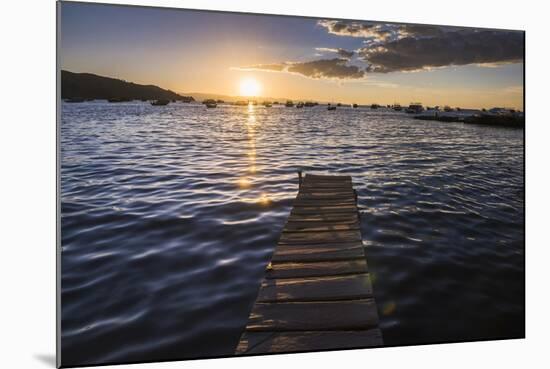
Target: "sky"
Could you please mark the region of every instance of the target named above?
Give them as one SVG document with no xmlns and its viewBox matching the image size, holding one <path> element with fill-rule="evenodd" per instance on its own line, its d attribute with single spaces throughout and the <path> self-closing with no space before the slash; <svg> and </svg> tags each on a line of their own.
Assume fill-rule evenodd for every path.
<svg viewBox="0 0 550 369">
<path fill-rule="evenodd" d="M 61 68 L 74 72 L 87 72 L 143 84 L 152 84 L 181 93 L 208 93 L 237 96 L 251 90 L 242 87 L 253 85 L 256 98 L 271 97 L 362 104 L 385 104 L 419 102 L 429 106 L 444 105 L 472 108 L 510 107 L 523 110 L 523 79 L 524 33 L 519 31 L 495 30 L 376 22 L 230 13 L 61 2 Z"/>
</svg>

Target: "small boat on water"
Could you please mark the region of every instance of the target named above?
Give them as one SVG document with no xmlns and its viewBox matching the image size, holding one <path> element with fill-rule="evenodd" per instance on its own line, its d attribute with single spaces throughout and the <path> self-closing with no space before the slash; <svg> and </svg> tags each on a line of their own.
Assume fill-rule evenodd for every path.
<svg viewBox="0 0 550 369">
<path fill-rule="evenodd" d="M 265 107 L 268 108 L 268 107 L 272 107 L 272 103 L 268 101 L 265 101 L 261 104 Z"/>
<path fill-rule="evenodd" d="M 304 103 L 300 102 L 296 105 L 296 108 L 303 108 L 304 107 Z"/>
<path fill-rule="evenodd" d="M 371 107 L 369 108 L 373 109 L 377 109 L 381 106 L 380 105 L 376 104 L 371 104 Z"/>
<path fill-rule="evenodd" d="M 406 113 L 411 114 L 416 114 L 420 113 L 425 110 L 424 109 L 422 105 L 423 104 L 416 102 L 418 103 L 411 103 L 407 109 L 406 108 Z"/>
<path fill-rule="evenodd" d="M 341 107 L 343 105 L 341 103 L 337 103 L 337 107 Z"/>
<path fill-rule="evenodd" d="M 294 105 L 293 101 L 289 100 L 285 103 L 285 107 L 294 107 Z"/>
<path fill-rule="evenodd" d="M 354 103 L 352 105 L 353 108 L 358 108 L 358 104 Z"/>
<path fill-rule="evenodd" d="M 304 105 L 306 107 L 313 107 L 318 105 L 318 103 L 316 102 L 305 102 Z"/>
<path fill-rule="evenodd" d="M 73 97 L 75 98 L 68 98 L 64 100 L 65 102 L 70 103 L 81 103 L 85 101 L 85 99 L 83 98 Z"/>
<path fill-rule="evenodd" d="M 393 110 L 396 111 L 402 111 L 402 108 L 400 104 L 396 103 L 394 103 L 392 107 Z"/>
<path fill-rule="evenodd" d="M 170 100 L 164 99 L 159 99 L 151 102 L 151 105 L 156 106 L 164 106 L 169 104 L 170 102 Z"/>
<path fill-rule="evenodd" d="M 331 111 L 336 110 L 337 107 L 330 104 L 328 104 L 327 109 L 327 110 Z"/>
<path fill-rule="evenodd" d="M 203 104 L 206 105 L 207 108 L 215 108 L 217 107 L 217 103 L 216 100 L 212 99 L 207 99 L 203 101 Z"/>
<path fill-rule="evenodd" d="M 113 103 L 128 102 L 132 101 L 132 99 L 123 97 L 118 97 L 116 98 L 112 98 L 108 99 L 108 102 Z"/>
</svg>

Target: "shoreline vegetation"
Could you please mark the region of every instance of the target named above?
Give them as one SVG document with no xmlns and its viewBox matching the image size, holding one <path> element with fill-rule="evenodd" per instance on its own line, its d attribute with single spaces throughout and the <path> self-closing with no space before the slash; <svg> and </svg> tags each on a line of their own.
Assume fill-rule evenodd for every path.
<svg viewBox="0 0 550 369">
<path fill-rule="evenodd" d="M 180 102 L 187 103 L 198 102 L 195 97 L 208 108 L 215 108 L 219 104 L 233 105 L 237 106 L 260 105 L 256 99 L 239 96 L 233 96 L 199 93 L 193 94 L 197 96 L 180 94 L 154 85 L 142 85 L 114 78 L 106 77 L 88 73 L 74 73 L 62 69 L 61 74 L 61 98 L 68 103 L 78 103 L 96 100 L 106 100 L 111 103 L 129 102 L 137 100 L 151 103 L 154 107 L 167 105 L 171 102 Z M 520 128 L 524 128 L 525 124 L 524 112 L 510 108 L 497 107 L 489 109 L 464 109 L 459 107 L 453 108 L 446 106 L 442 108 L 438 106 L 424 108 L 421 103 L 412 103 L 406 107 L 396 103 L 392 105 L 380 105 L 375 103 L 368 105 L 333 103 L 319 103 L 311 100 L 295 101 L 284 98 L 279 99 L 265 98 L 260 104 L 267 108 L 278 106 L 292 108 L 315 107 L 319 105 L 326 106 L 328 111 L 334 111 L 338 107 L 383 109 L 410 114 L 414 119 L 430 121 L 451 122 Z"/>
</svg>

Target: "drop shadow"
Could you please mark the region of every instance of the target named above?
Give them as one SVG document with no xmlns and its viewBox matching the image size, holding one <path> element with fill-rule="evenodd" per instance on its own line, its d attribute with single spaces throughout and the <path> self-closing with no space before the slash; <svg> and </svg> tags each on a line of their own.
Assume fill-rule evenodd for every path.
<svg viewBox="0 0 550 369">
<path fill-rule="evenodd" d="M 33 355 L 36 360 L 42 362 L 42 363 L 47 365 L 47 366 L 55 368 L 56 366 L 56 356 L 52 354 L 35 354 Z"/>
</svg>

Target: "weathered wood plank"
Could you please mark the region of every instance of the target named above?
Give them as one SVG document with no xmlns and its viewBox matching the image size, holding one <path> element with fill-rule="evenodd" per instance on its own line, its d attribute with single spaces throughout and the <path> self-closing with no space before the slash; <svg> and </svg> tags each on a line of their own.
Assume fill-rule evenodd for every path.
<svg viewBox="0 0 550 369">
<path fill-rule="evenodd" d="M 272 262 L 304 262 L 327 261 L 349 260 L 365 258 L 362 244 L 356 245 L 351 245 L 347 247 L 341 244 L 329 245 L 314 244 L 310 245 L 279 245 L 276 250 L 272 258 Z"/>
<path fill-rule="evenodd" d="M 300 331 L 323 330 L 355 330 L 375 327 L 378 323 L 378 312 L 373 298 L 361 300 L 314 302 L 290 302 L 268 303 L 256 303 L 251 312 L 246 330 L 251 331 Z"/>
<path fill-rule="evenodd" d="M 353 181 L 350 175 L 330 175 L 310 174 L 306 174 L 304 178 L 305 181 L 314 180 L 324 180 L 333 181 L 349 182 Z"/>
<path fill-rule="evenodd" d="M 295 205 L 291 212 L 292 215 L 304 214 L 325 215 L 336 214 L 343 213 L 349 215 L 357 214 L 357 210 L 356 206 L 348 205 L 342 205 L 320 206 L 310 205 Z"/>
<path fill-rule="evenodd" d="M 287 223 L 284 227 L 284 232 L 317 232 L 334 231 L 359 230 L 359 223 L 356 221 L 352 223 L 339 224 L 331 222 L 321 222 L 314 223 L 312 222 L 308 223 L 300 222 L 302 223 L 296 222 Z"/>
<path fill-rule="evenodd" d="M 367 273 L 340 276 L 331 276 L 300 278 L 276 279 L 267 279 L 262 283 L 258 297 L 256 302 L 281 302 L 304 301 L 326 301 L 350 299 L 362 299 L 372 297 L 372 289 L 370 279 L 368 273 Z"/>
<path fill-rule="evenodd" d="M 282 353 L 325 350 L 336 349 L 372 347 L 383 346 L 381 329 L 375 328 L 366 330 L 338 331 L 274 332 L 245 332 L 236 350 L 236 354 Z"/>
<path fill-rule="evenodd" d="M 329 222 L 334 224 L 338 224 L 353 223 L 358 221 L 358 213 L 350 213 L 348 214 L 291 214 L 288 219 L 287 223 L 296 222 Z"/>
<path fill-rule="evenodd" d="M 344 275 L 354 273 L 364 273 L 368 271 L 367 266 L 366 259 L 362 258 L 361 259 L 337 261 L 319 262 L 273 262 L 270 269 L 267 270 L 266 274 L 266 278 L 271 279 L 292 278 L 321 276 Z"/>
<path fill-rule="evenodd" d="M 361 240 L 361 235 L 359 230 L 336 231 L 312 233 L 313 232 L 286 232 L 283 230 L 279 239 L 279 243 L 306 243 L 335 242 L 349 242 L 357 240 Z"/>
<path fill-rule="evenodd" d="M 338 199 L 339 198 L 331 199 L 330 198 L 324 199 L 305 199 L 298 197 L 294 200 L 293 205 L 316 206 L 329 206 L 342 205 L 355 206 L 355 202 L 354 198 Z"/>
</svg>

